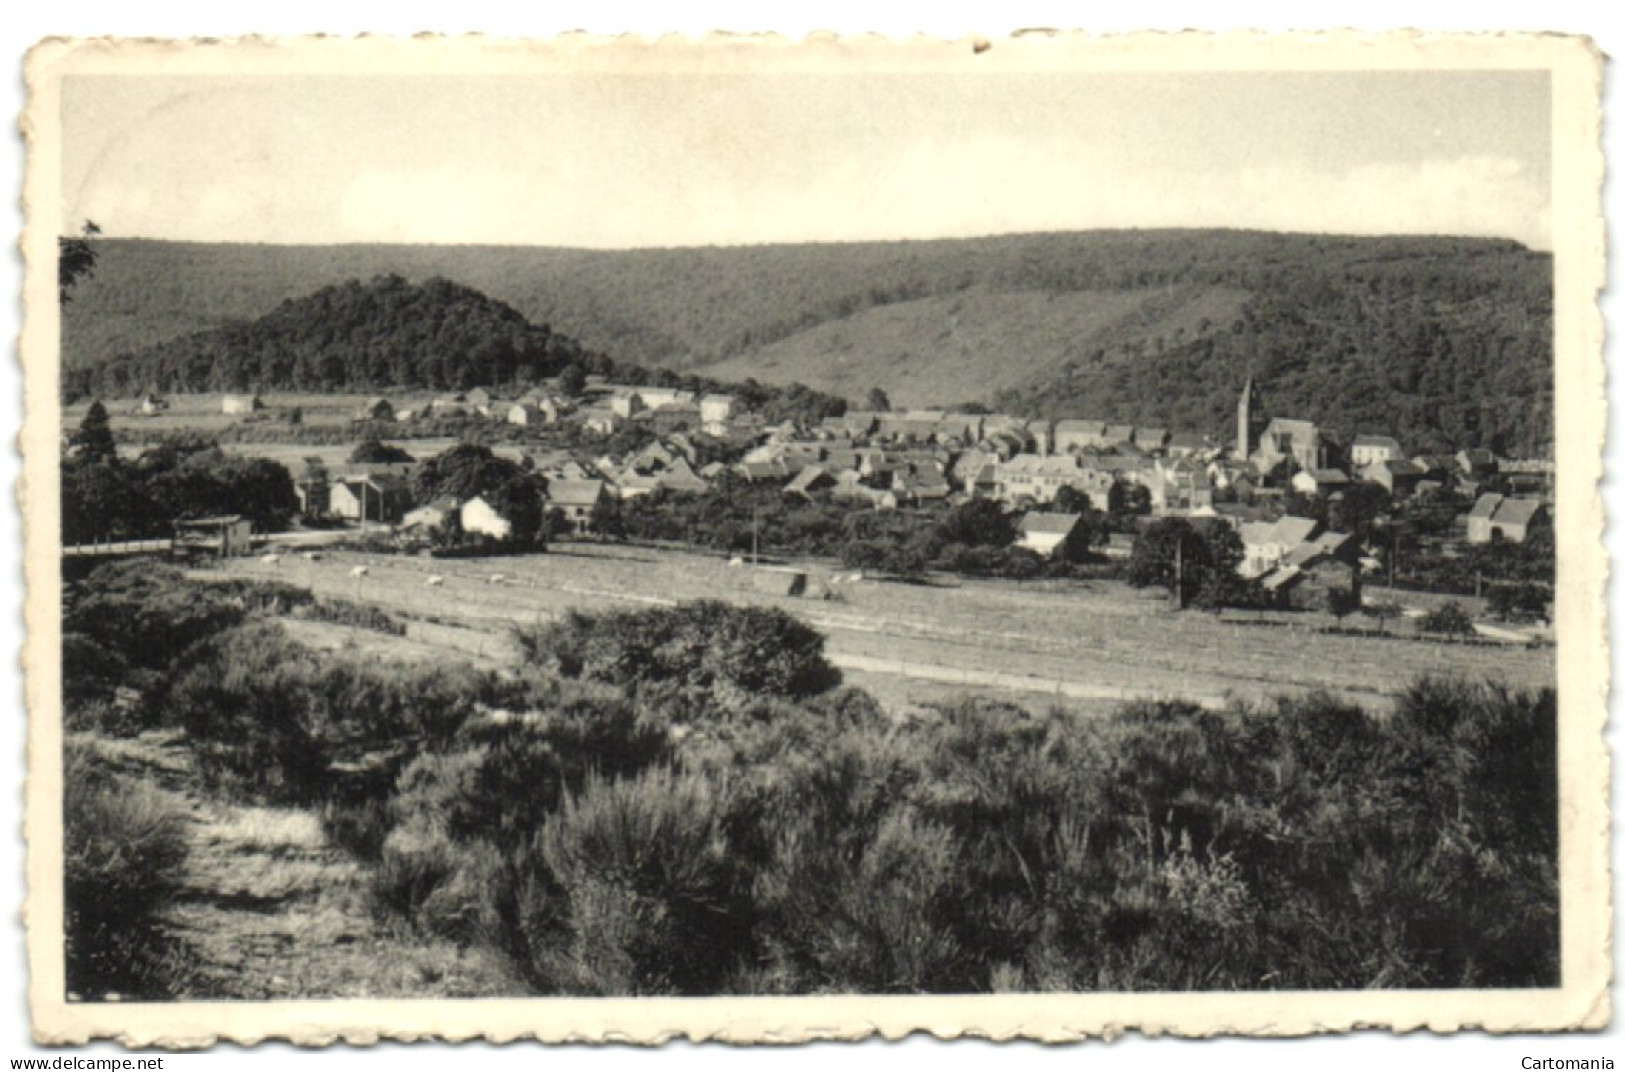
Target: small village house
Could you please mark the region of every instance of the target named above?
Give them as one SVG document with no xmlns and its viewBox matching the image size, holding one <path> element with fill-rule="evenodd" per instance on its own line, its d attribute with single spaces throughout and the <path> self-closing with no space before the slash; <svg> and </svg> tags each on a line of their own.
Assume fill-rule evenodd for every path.
<svg viewBox="0 0 1625 1072">
<path fill-rule="evenodd" d="M 1338 469 L 1318 468 L 1301 470 L 1293 475 L 1291 482 L 1292 489 L 1300 494 L 1308 496 L 1327 496 L 1347 488 L 1351 482 L 1346 474 Z"/>
<path fill-rule="evenodd" d="M 401 526 L 406 529 L 438 529 L 450 518 L 458 514 L 459 506 L 455 498 L 441 497 L 413 509 L 403 515 Z"/>
<path fill-rule="evenodd" d="M 1523 542 L 1536 527 L 1549 523 L 1549 513 L 1544 503 L 1537 499 L 1522 499 L 1487 493 L 1479 498 L 1467 516 L 1467 541 L 1472 544 L 1486 544 L 1501 540 Z"/>
<path fill-rule="evenodd" d="M 809 498 L 813 493 L 833 489 L 836 484 L 836 479 L 827 469 L 817 465 L 810 465 L 800 471 L 784 487 L 785 493 Z"/>
<path fill-rule="evenodd" d="M 591 531 L 595 513 L 610 497 L 604 481 L 595 479 L 579 479 L 575 480 L 554 480 L 548 488 L 549 508 L 562 514 L 572 531 L 577 535 L 584 535 Z"/>
<path fill-rule="evenodd" d="M 1475 480 L 1496 474 L 1499 469 L 1498 459 L 1492 451 L 1482 448 L 1470 448 L 1459 451 L 1455 457 L 1456 465 L 1463 476 Z"/>
<path fill-rule="evenodd" d="M 736 403 L 735 395 L 727 394 L 713 393 L 702 396 L 699 401 L 700 416 L 702 428 L 708 433 L 718 435 L 726 434 L 729 422 L 733 415 Z"/>
<path fill-rule="evenodd" d="M 1258 577 L 1273 569 L 1295 548 L 1319 534 L 1322 529 L 1321 523 L 1313 519 L 1287 515 L 1273 522 L 1250 522 L 1241 524 L 1239 532 L 1244 549 L 1244 558 L 1237 571 L 1243 577 Z"/>
<path fill-rule="evenodd" d="M 1380 485 L 1395 499 L 1408 497 L 1416 492 L 1424 476 L 1422 468 L 1411 461 L 1400 459 L 1391 459 L 1375 463 L 1360 471 L 1362 478 Z"/>
<path fill-rule="evenodd" d="M 1258 446 L 1251 459 L 1263 473 L 1268 473 L 1283 462 L 1288 462 L 1296 470 L 1311 470 L 1331 468 L 1339 461 L 1337 443 L 1311 421 L 1282 418 L 1272 419 L 1259 437 Z"/>
<path fill-rule="evenodd" d="M 550 417 L 542 405 L 530 402 L 518 402 L 508 407 L 505 416 L 507 423 L 522 427 L 538 427 L 553 423 L 555 418 Z"/>
<path fill-rule="evenodd" d="M 1044 557 L 1054 557 L 1066 544 L 1080 524 L 1082 515 L 1073 513 L 1062 513 L 1030 511 L 1020 520 L 1016 545 Z"/>
<path fill-rule="evenodd" d="M 460 509 L 461 528 L 465 533 L 482 535 L 499 540 L 507 539 L 511 535 L 513 528 L 513 522 L 482 496 L 476 496 L 463 503 Z"/>
<path fill-rule="evenodd" d="M 335 480 L 331 486 L 329 509 L 331 516 L 357 522 L 363 521 L 395 524 L 402 520 L 412 501 L 410 485 L 405 479 L 395 474 L 380 472 L 348 474 Z"/>
<path fill-rule="evenodd" d="M 1057 454 L 1064 454 L 1092 447 L 1104 447 L 1107 443 L 1105 422 L 1094 420 L 1061 420 L 1054 425 L 1053 436 L 1053 451 Z"/>
<path fill-rule="evenodd" d="M 1368 434 L 1357 434 L 1350 445 L 1350 463 L 1358 470 L 1384 462 L 1404 460 L 1405 456 L 1398 441 L 1391 436 Z"/>
</svg>

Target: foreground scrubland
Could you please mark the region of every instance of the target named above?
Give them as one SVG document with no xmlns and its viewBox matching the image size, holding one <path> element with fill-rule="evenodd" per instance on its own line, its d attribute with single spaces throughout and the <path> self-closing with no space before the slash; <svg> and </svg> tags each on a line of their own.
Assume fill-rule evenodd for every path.
<svg viewBox="0 0 1625 1072">
<path fill-rule="evenodd" d="M 1125 703 L 1103 717 L 962 697 L 897 718 L 841 680 L 814 628 L 776 608 L 708 602 L 573 614 L 516 629 L 512 665 L 387 660 L 374 651 L 318 650 L 295 639 L 286 621 L 382 636 L 397 628 L 389 614 L 287 584 L 244 579 L 202 586 L 148 562 L 103 568 L 66 592 L 64 658 L 70 753 L 66 804 L 69 990 L 84 997 L 368 993 L 657 994 L 1388 987 L 1543 986 L 1559 982 L 1555 695 L 1442 677 L 1417 680 L 1381 713 L 1321 693 L 1207 710 L 1180 701 Z M 203 810 L 221 823 L 260 822 L 260 851 L 317 864 L 308 886 L 345 871 L 353 899 L 318 903 L 331 923 L 242 955 L 239 977 L 190 978 L 184 966 L 208 934 L 194 918 Z M 421 970 L 363 969 L 416 949 Z M 304 973 L 279 988 L 264 978 L 296 959 Z M 321 933 L 349 936 L 324 948 L 339 967 L 320 971 Z M 162 740 L 168 767 L 133 761 Z"/>
</svg>

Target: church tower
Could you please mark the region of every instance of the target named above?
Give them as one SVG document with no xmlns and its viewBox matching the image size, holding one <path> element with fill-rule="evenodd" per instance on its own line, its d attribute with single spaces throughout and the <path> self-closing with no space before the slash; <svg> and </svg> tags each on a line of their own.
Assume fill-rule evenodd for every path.
<svg viewBox="0 0 1625 1072">
<path fill-rule="evenodd" d="M 1237 408 L 1237 437 L 1235 452 L 1237 461 L 1247 461 L 1259 446 L 1259 438 L 1265 424 L 1263 417 L 1262 402 L 1253 379 L 1250 374 L 1245 383 Z"/>
</svg>

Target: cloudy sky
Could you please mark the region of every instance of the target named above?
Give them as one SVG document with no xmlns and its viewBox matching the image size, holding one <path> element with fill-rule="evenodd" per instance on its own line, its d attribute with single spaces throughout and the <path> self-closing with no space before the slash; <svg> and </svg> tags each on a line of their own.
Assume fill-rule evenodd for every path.
<svg viewBox="0 0 1625 1072">
<path fill-rule="evenodd" d="M 1443 233 L 1508 237 L 1550 249 L 1551 95 L 1545 72 L 1319 72 L 1315 73 L 871 74 L 765 73 L 467 77 L 69 77 L 63 91 L 63 227 L 92 218 L 109 234 L 210 241 L 501 243 L 617 247 L 934 237 L 1097 227 L 1203 226 L 1348 233 Z"/>
</svg>

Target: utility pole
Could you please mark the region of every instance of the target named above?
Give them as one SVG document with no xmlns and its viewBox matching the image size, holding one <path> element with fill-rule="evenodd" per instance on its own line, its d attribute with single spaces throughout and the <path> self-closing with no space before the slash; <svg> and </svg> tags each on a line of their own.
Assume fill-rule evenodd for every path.
<svg viewBox="0 0 1625 1072">
<path fill-rule="evenodd" d="M 1174 577 L 1173 598 L 1174 605 L 1176 610 L 1184 610 L 1183 581 L 1183 534 L 1178 534 L 1176 538 L 1176 551 Z"/>
</svg>

